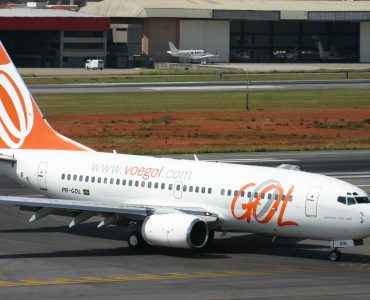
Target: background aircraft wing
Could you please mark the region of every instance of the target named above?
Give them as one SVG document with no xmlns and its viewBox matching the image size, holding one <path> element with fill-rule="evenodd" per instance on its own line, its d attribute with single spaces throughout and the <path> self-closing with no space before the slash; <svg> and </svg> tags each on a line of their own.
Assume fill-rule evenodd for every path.
<svg viewBox="0 0 370 300">
<path fill-rule="evenodd" d="M 219 56 L 216 54 L 212 54 L 208 53 L 203 55 L 202 55 L 198 57 L 198 59 L 213 58 L 215 58 Z"/>
<path fill-rule="evenodd" d="M 51 214 L 59 215 L 73 218 L 68 227 L 72 227 L 81 223 L 94 216 L 98 216 L 103 218 L 98 227 L 111 224 L 115 224 L 126 223 L 130 221 L 142 221 L 148 216 L 158 213 L 171 213 L 175 212 L 184 213 L 195 215 L 207 222 L 215 222 L 218 218 L 217 214 L 205 210 L 201 208 L 193 207 L 182 207 L 142 206 L 119 204 L 108 204 L 103 202 L 80 200 L 70 200 L 62 199 L 40 198 L 26 197 L 0 196 L 0 205 L 12 205 L 17 206 L 22 210 L 30 211 L 34 214 L 30 217 L 30 222 L 35 221 Z"/>
</svg>

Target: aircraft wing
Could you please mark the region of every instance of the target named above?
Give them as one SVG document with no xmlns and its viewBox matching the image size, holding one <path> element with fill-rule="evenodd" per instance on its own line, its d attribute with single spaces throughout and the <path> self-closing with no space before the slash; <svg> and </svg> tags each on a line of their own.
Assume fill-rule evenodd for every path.
<svg viewBox="0 0 370 300">
<path fill-rule="evenodd" d="M 207 54 L 197 57 L 197 59 L 213 58 L 219 57 L 218 56 L 217 54 L 213 54 L 207 53 Z"/>
<path fill-rule="evenodd" d="M 218 218 L 217 214 L 199 208 L 187 207 L 178 207 L 142 206 L 119 204 L 108 204 L 103 202 L 99 202 L 82 200 L 72 200 L 60 199 L 6 196 L 0 196 L 0 205 L 12 205 L 20 207 L 20 209 L 33 212 L 29 222 L 35 221 L 51 214 L 74 217 L 68 227 L 72 227 L 81 223 L 94 216 L 104 217 L 98 227 L 111 224 L 115 224 L 124 221 L 142 221 L 148 216 L 158 213 L 162 213 L 176 212 L 194 215 L 207 222 L 215 222 Z"/>
</svg>

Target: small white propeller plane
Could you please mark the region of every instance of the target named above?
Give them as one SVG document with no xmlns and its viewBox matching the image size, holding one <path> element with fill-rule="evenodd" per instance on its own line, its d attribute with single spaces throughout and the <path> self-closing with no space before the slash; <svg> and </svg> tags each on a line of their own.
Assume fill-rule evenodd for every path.
<svg viewBox="0 0 370 300">
<path fill-rule="evenodd" d="M 366 193 L 357 187 L 334 178 L 303 172 L 291 166 L 276 168 L 237 165 L 211 162 L 193 161 L 96 152 L 59 134 L 48 124 L 5 50 L 0 43 L 0 169 L 2 173 L 46 196 L 41 198 L 0 196 L 0 205 L 13 205 L 31 213 L 30 223 L 52 214 L 62 215 L 71 218 L 69 227 L 76 226 L 94 216 L 101 217 L 98 227 L 114 224 L 131 228 L 127 243 L 132 248 L 139 248 L 145 244 L 183 248 L 204 248 L 212 239 L 215 232 L 243 232 L 270 235 L 274 237 L 290 237 L 306 239 L 328 240 L 331 248 L 329 255 L 330 260 L 338 260 L 342 256 L 338 248 L 361 245 L 364 238 L 370 236 L 370 202 Z"/>
<path fill-rule="evenodd" d="M 172 42 L 169 42 L 169 46 L 170 50 L 166 52 L 172 56 L 181 58 L 186 59 L 192 61 L 197 61 L 206 62 L 208 58 L 210 60 L 214 60 L 219 56 L 216 54 L 208 53 L 204 50 L 192 50 L 194 49 L 189 50 L 185 50 L 177 49 Z"/>
</svg>

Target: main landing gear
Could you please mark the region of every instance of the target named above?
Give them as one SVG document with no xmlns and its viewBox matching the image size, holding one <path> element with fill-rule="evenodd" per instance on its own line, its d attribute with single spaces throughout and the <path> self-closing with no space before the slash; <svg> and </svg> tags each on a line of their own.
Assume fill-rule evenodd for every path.
<svg viewBox="0 0 370 300">
<path fill-rule="evenodd" d="M 139 249 L 146 245 L 146 243 L 143 238 L 140 231 L 131 231 L 128 237 L 128 244 L 131 249 Z"/>
<path fill-rule="evenodd" d="M 341 251 L 336 248 L 335 248 L 328 252 L 328 254 L 329 260 L 334 261 L 339 261 L 341 259 L 342 255 Z"/>
</svg>

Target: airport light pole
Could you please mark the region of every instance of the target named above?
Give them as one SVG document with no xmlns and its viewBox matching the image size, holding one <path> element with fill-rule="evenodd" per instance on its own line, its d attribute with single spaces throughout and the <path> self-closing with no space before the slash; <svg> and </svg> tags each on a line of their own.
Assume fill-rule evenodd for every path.
<svg viewBox="0 0 370 300">
<path fill-rule="evenodd" d="M 247 70 L 247 80 L 246 95 L 246 110 L 249 110 L 249 83 L 250 85 L 249 77 L 249 73 Z"/>
</svg>

